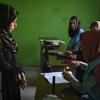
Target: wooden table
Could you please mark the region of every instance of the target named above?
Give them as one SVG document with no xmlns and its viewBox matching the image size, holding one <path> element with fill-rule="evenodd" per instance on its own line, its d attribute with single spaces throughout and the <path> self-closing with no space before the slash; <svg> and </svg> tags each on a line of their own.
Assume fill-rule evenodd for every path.
<svg viewBox="0 0 100 100">
<path fill-rule="evenodd" d="M 79 97 L 80 99 L 78 92 L 77 92 L 73 89 L 72 88 L 70 83 L 64 83 L 60 84 L 56 84 L 55 87 L 55 95 L 56 95 L 60 98 L 62 99 L 60 100 L 80 100 Z M 43 98 L 47 95 L 51 93 L 52 93 L 52 85 L 50 84 L 49 83 L 44 77 L 40 75 L 37 79 L 36 82 L 36 91 L 35 100 L 42 100 L 42 98 Z"/>
</svg>

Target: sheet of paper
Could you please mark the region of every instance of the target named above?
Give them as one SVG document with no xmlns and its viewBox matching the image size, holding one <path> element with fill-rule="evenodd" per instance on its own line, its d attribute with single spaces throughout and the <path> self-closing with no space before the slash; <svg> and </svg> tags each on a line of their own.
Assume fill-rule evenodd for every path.
<svg viewBox="0 0 100 100">
<path fill-rule="evenodd" d="M 63 77 L 62 72 L 52 72 L 48 73 L 41 73 L 41 75 L 45 76 L 43 77 L 47 79 L 50 84 L 52 84 L 53 76 L 55 76 L 55 84 L 65 83 L 69 83 L 69 81 L 65 80 Z"/>
</svg>

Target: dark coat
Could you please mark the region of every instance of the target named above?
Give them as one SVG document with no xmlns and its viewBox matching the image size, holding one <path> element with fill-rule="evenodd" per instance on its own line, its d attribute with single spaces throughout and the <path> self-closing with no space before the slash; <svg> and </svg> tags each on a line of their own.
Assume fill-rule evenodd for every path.
<svg viewBox="0 0 100 100">
<path fill-rule="evenodd" d="M 16 60 L 15 53 L 11 52 L 9 48 L 7 48 L 6 44 L 3 42 L 1 38 L 0 39 L 0 69 L 2 72 L 2 76 L 3 78 L 2 83 L 3 87 L 2 85 L 3 95 L 3 100 L 21 100 L 20 95 L 20 85 L 19 85 L 20 83 L 18 78 L 18 74 L 22 72 L 22 71 L 21 67 L 17 64 Z"/>
</svg>

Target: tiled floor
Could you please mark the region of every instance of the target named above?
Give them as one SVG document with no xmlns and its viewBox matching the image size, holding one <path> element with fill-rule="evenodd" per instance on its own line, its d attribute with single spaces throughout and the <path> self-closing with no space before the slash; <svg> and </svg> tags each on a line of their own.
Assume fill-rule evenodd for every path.
<svg viewBox="0 0 100 100">
<path fill-rule="evenodd" d="M 28 82 L 28 86 L 23 90 L 21 88 L 21 96 L 22 100 L 36 100 L 34 99 L 36 88 L 35 83 L 35 79 L 36 79 L 39 73 L 39 68 L 30 68 L 28 67 L 24 69 L 27 77 Z"/>
<path fill-rule="evenodd" d="M 36 100 L 34 99 L 36 88 L 35 86 L 31 87 L 33 86 L 29 87 L 28 87 L 23 90 L 21 90 L 21 96 L 22 100 Z"/>
</svg>

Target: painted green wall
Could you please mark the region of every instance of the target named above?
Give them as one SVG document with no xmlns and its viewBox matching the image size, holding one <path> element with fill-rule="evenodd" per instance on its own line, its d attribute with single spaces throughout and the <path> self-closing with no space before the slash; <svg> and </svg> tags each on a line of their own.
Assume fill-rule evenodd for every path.
<svg viewBox="0 0 100 100">
<path fill-rule="evenodd" d="M 62 40 L 66 41 L 66 45 L 64 45 L 64 49 L 65 48 L 69 40 L 68 36 L 67 35 L 67 31 L 69 19 L 71 16 L 75 15 L 79 17 L 83 26 L 85 30 L 88 29 L 89 26 L 92 21 L 100 19 L 100 0 L 0 0 L 2 2 L 8 3 L 9 4 L 13 6 L 20 12 L 20 16 L 18 18 L 18 26 L 13 33 L 13 34 L 15 38 L 18 43 L 19 48 L 18 59 L 22 65 L 34 65 L 39 66 L 40 62 L 40 45 L 39 38 L 42 37 L 55 37 Z"/>
</svg>

